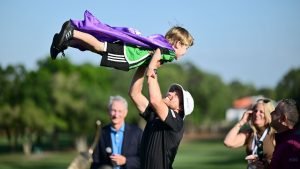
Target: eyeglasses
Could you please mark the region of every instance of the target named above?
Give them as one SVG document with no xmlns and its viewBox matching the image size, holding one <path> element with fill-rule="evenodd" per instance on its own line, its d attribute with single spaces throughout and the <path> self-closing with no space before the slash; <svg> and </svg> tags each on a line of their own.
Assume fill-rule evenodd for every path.
<svg viewBox="0 0 300 169">
<path fill-rule="evenodd" d="M 258 99 L 257 102 L 259 102 L 268 103 L 272 101 L 269 99 Z"/>
</svg>

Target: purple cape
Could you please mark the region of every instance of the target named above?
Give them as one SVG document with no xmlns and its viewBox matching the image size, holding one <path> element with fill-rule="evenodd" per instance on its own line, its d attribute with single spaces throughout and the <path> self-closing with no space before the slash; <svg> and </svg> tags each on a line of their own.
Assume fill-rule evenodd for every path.
<svg viewBox="0 0 300 169">
<path fill-rule="evenodd" d="M 165 37 L 159 34 L 152 35 L 147 37 L 144 37 L 140 35 L 139 31 L 136 30 L 132 28 L 124 27 L 113 27 L 106 24 L 102 23 L 88 11 L 86 10 L 84 14 L 84 20 L 71 20 L 72 23 L 76 30 L 77 30 L 88 33 L 92 35 L 101 41 L 113 42 L 119 40 L 129 44 L 140 46 L 148 48 L 155 49 L 160 47 L 165 48 L 170 50 L 174 50 L 171 45 L 165 38 Z M 78 46 L 79 49 L 85 50 L 82 46 Z"/>
</svg>

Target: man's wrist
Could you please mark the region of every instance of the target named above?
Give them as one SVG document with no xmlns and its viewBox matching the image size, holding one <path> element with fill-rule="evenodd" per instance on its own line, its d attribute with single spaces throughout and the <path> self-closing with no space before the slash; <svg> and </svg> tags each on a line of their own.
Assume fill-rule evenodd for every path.
<svg viewBox="0 0 300 169">
<path fill-rule="evenodd" d="M 157 67 L 148 67 L 148 71 L 151 70 L 153 70 L 156 75 L 157 73 Z"/>
<path fill-rule="evenodd" d="M 154 72 L 157 76 L 157 69 L 153 69 Z"/>
</svg>

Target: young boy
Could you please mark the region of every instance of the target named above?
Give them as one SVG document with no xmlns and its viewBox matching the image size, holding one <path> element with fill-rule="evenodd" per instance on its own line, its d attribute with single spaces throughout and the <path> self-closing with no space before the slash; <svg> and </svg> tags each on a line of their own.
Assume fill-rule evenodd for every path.
<svg viewBox="0 0 300 169">
<path fill-rule="evenodd" d="M 63 51 L 70 46 L 82 50 L 88 50 L 102 55 L 101 66 L 111 67 L 126 71 L 140 66 L 141 65 L 148 65 L 154 53 L 156 53 L 161 57 L 157 57 L 157 61 L 153 58 L 151 62 L 156 62 L 155 64 L 161 65 L 165 62 L 170 62 L 178 59 L 185 54 L 188 48 L 193 45 L 193 38 L 187 30 L 181 27 L 173 27 L 166 33 L 165 37 L 158 34 L 147 37 L 142 37 L 138 31 L 134 29 L 125 27 L 112 27 L 102 23 L 88 11 L 86 11 L 84 20 L 80 21 L 72 20 L 67 21 L 63 24 L 60 32 L 54 35 L 50 50 L 51 57 L 54 61 L 60 52 L 64 55 Z"/>
</svg>

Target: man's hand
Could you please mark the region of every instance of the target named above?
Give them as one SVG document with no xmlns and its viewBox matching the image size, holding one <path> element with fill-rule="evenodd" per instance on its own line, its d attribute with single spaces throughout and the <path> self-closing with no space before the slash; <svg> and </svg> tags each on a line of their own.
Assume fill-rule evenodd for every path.
<svg viewBox="0 0 300 169">
<path fill-rule="evenodd" d="M 110 156 L 110 158 L 112 161 L 114 165 L 122 166 L 122 165 L 126 164 L 126 157 L 118 154 L 114 154 Z"/>
<path fill-rule="evenodd" d="M 255 169 L 264 169 L 264 167 L 265 167 L 263 162 L 259 160 L 257 155 L 249 155 L 244 159 L 248 160 L 248 168 Z"/>
</svg>

